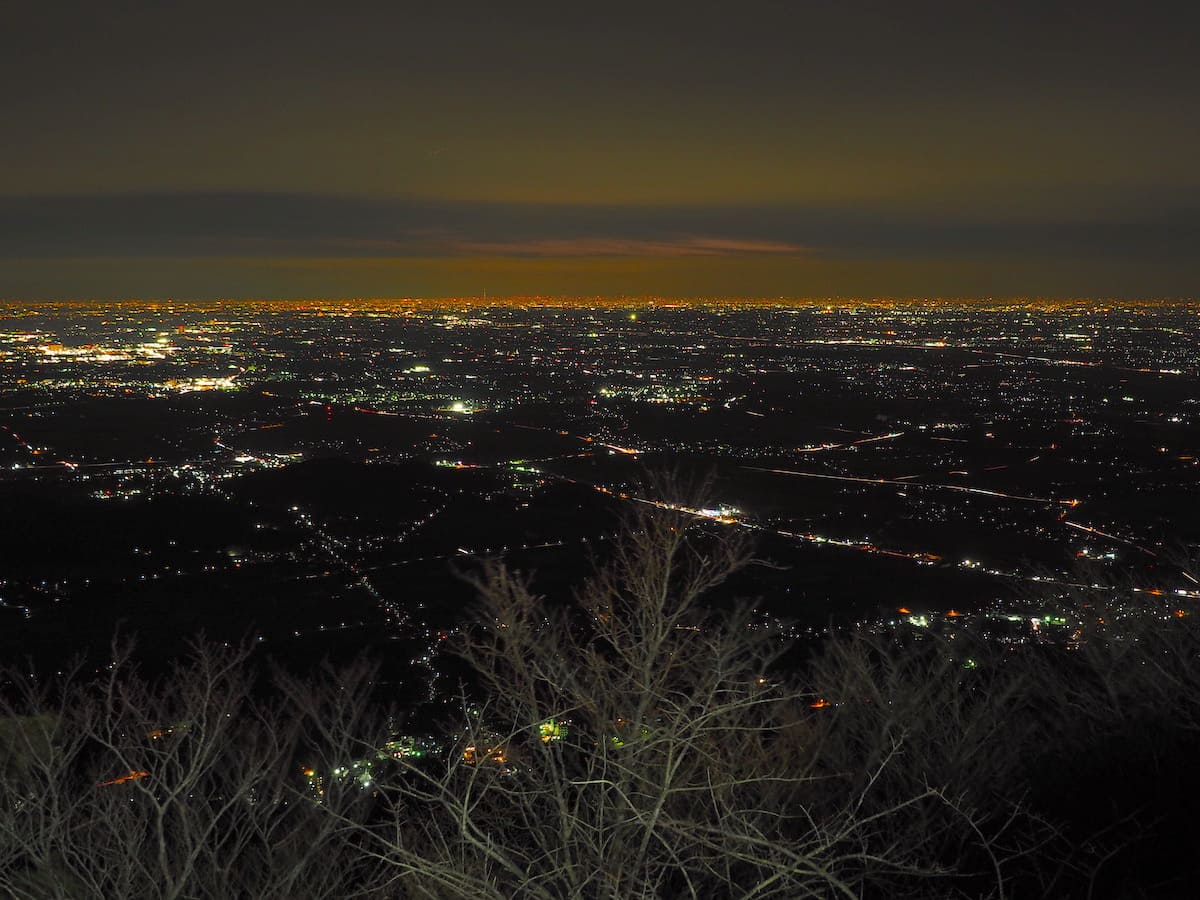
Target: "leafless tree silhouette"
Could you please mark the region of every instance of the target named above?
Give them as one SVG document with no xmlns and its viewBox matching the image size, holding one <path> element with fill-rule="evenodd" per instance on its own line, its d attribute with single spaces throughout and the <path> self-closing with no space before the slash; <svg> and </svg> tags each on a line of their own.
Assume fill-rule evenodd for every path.
<svg viewBox="0 0 1200 900">
<path fill-rule="evenodd" d="M 477 678 L 480 707 L 465 704 L 456 742 L 437 767 L 412 763 L 384 793 L 391 804 L 392 831 L 368 830 L 372 852 L 394 872 L 406 895 L 433 897 L 746 897 L 859 896 L 865 882 L 889 877 L 933 875 L 920 858 L 920 837 L 885 823 L 908 816 L 915 805 L 948 803 L 931 784 L 877 801 L 874 797 L 896 754 L 866 758 L 851 791 L 822 783 L 843 774 L 815 776 L 820 730 L 811 726 L 811 697 L 774 673 L 787 645 L 770 629 L 757 627 L 745 608 L 717 615 L 702 602 L 704 595 L 751 561 L 748 544 L 735 532 L 705 533 L 685 511 L 646 507 L 629 521 L 611 559 L 582 585 L 571 608 L 552 609 L 522 575 L 493 562 L 477 578 L 481 613 L 456 650 Z"/>
<path fill-rule="evenodd" d="M 108 672 L 98 680 L 75 677 L 44 686 L 30 679 L 12 680 L 0 711 L 4 767 L 0 785 L 0 893 L 16 898 L 344 897 L 354 895 L 349 885 L 372 882 L 364 862 L 339 832 L 365 808 L 361 794 L 334 795 L 319 805 L 306 792 L 297 766 L 320 755 L 343 758 L 357 749 L 361 722 L 338 721 L 334 747 L 305 712 L 336 705 L 309 696 L 305 711 L 256 696 L 248 649 L 199 644 L 168 678 L 152 681 L 137 676 L 125 651 L 117 651 Z M 359 687 L 370 671 L 363 667 L 322 682 L 331 701 Z M 361 713 L 363 703 L 347 705 Z"/>
<path fill-rule="evenodd" d="M 713 601 L 713 592 L 754 561 L 742 531 L 688 513 L 704 505 L 672 483 L 654 495 L 678 500 L 638 506 L 612 550 L 565 604 L 537 595 L 528 576 L 491 560 L 474 575 L 479 605 L 452 647 L 466 674 L 457 711 L 421 753 L 398 736 L 369 664 L 323 669 L 314 676 L 266 675 L 249 648 L 198 643 L 167 678 L 144 678 L 119 647 L 106 671 L 41 681 L 15 669 L 0 678 L 0 895 L 26 900 L 109 898 L 664 898 L 1093 896 L 1135 817 L 1098 821 L 1075 848 L 1052 818 L 1038 814 L 1029 761 L 1087 751 L 1098 739 L 1131 734 L 1152 744 L 1200 729 L 1200 620 L 1154 594 L 1136 609 L 1119 597 L 1119 585 L 1052 597 L 1079 623 L 1069 647 L 998 647 L 898 629 L 833 633 L 807 662 L 746 606 Z"/>
</svg>

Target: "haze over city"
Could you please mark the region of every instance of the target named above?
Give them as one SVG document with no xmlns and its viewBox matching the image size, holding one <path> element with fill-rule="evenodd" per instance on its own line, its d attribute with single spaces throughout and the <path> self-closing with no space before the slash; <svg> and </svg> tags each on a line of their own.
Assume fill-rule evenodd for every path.
<svg viewBox="0 0 1200 900">
<path fill-rule="evenodd" d="M 1200 130 L 1196 115 L 1195 9 L 1185 5 L 886 3 L 610 3 L 426 4 L 354 2 L 302 13 L 291 4 L 218 2 L 195 8 L 120 0 L 106 4 L 24 4 L 8 12 L 0 57 L 6 134 L 0 154 L 0 298 L 430 297 L 531 295 L 740 297 L 913 296 L 1192 297 L 1197 293 Z"/>
</svg>

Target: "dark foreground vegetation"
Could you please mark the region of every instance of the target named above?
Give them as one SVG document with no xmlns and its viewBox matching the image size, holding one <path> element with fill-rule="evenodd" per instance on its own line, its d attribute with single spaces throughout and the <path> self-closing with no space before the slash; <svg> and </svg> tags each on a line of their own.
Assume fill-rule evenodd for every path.
<svg viewBox="0 0 1200 900">
<path fill-rule="evenodd" d="M 948 640 L 918 629 L 864 630 L 833 635 L 804 657 L 745 610 L 713 610 L 704 597 L 752 558 L 738 538 L 694 529 L 683 516 L 649 510 L 629 527 L 613 557 L 579 585 L 573 604 L 551 607 L 517 574 L 495 563 L 481 570 L 476 621 L 452 640 L 466 680 L 459 712 L 422 739 L 381 696 L 370 665 L 331 669 L 309 680 L 250 664 L 250 650 L 202 645 L 167 678 L 145 679 L 121 656 L 103 677 L 38 680 L 13 671 L 7 677 L 0 716 L 0 896 L 19 898 L 411 898 L 1190 897 L 1198 856 L 1188 801 L 1200 786 L 1194 759 L 1200 743 L 1200 617 L 1148 613 L 1114 624 L 1094 598 L 1060 598 L 1082 625 L 1070 646 Z"/>
</svg>

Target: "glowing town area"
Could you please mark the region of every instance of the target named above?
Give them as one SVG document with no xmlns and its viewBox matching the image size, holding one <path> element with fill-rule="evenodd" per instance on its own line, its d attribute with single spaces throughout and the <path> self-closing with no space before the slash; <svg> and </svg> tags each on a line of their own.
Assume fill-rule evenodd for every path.
<svg viewBox="0 0 1200 900">
<path fill-rule="evenodd" d="M 471 588 L 462 577 L 480 557 L 503 556 L 552 597 L 606 550 L 623 509 L 633 504 L 682 505 L 707 527 L 752 531 L 762 566 L 727 593 L 761 598 L 759 613 L 801 636 L 833 626 L 902 627 L 1004 642 L 1054 641 L 1070 647 L 1077 624 L 1052 609 L 1055 592 L 1102 589 L 1118 573 L 1134 577 L 1130 613 L 1183 617 L 1195 613 L 1200 587 L 1184 560 L 1200 538 L 1200 316 L 1194 307 L 1106 302 L 981 304 L 869 302 L 710 304 L 527 301 L 489 305 L 468 302 L 146 303 L 10 305 L 0 328 L 0 373 L 4 390 L 0 456 L 6 555 L 0 583 L 0 634 L 8 652 L 103 660 L 114 631 L 137 635 L 144 653 L 170 658 L 192 634 L 267 644 L 283 657 L 349 653 L 388 642 L 425 688 L 439 681 L 438 644 L 454 628 Z M 693 505 L 654 492 L 646 472 L 712 478 L 709 496 Z"/>
</svg>

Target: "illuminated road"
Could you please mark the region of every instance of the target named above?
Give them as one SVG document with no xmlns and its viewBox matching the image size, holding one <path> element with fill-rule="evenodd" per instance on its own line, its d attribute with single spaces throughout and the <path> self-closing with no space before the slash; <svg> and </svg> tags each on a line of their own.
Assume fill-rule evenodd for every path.
<svg viewBox="0 0 1200 900">
<path fill-rule="evenodd" d="M 1130 539 L 1126 538 L 1089 526 L 1063 519 L 1062 523 L 1071 528 L 1131 546 L 1146 554 L 1156 557 L 1159 555 L 1156 552 Z"/>
<path fill-rule="evenodd" d="M 942 490 L 966 493 L 1006 500 L 1039 504 L 1049 507 L 1059 506 L 1070 507 L 1078 506 L 1081 501 L 1074 499 L 1061 499 L 1022 495 L 1016 495 L 1003 492 L 968 486 L 938 483 L 916 482 L 907 480 L 918 476 L 909 476 L 905 479 L 871 478 L 796 471 L 784 469 L 749 466 L 740 466 L 743 469 L 790 476 L 829 480 L 879 486 L 896 486 L 934 490 Z"/>
<path fill-rule="evenodd" d="M 893 440 L 903 436 L 906 432 L 895 432 L 883 435 L 873 436 L 854 441 L 837 444 L 824 444 L 798 448 L 796 452 L 809 453 L 847 449 L 878 442 Z"/>
</svg>

